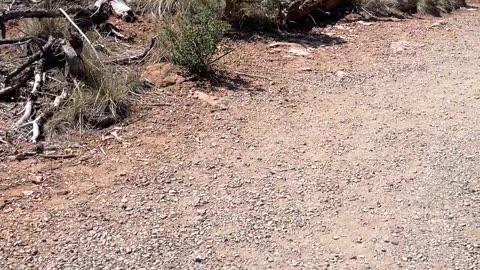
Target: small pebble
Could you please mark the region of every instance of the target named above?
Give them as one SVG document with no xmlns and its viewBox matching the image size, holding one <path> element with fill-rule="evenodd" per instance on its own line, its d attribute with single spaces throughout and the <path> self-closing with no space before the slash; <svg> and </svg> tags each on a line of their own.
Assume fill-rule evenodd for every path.
<svg viewBox="0 0 480 270">
<path fill-rule="evenodd" d="M 32 183 L 39 185 L 40 184 L 43 182 L 43 177 L 41 176 L 36 176 L 32 179 Z"/>
</svg>

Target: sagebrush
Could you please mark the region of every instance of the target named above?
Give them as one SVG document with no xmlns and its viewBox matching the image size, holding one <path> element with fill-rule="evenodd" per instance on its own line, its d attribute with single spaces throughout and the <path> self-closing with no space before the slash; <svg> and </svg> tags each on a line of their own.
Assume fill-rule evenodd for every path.
<svg viewBox="0 0 480 270">
<path fill-rule="evenodd" d="M 184 67 L 191 72 L 199 74 L 207 72 L 210 68 L 211 61 L 224 34 L 229 28 L 229 24 L 222 20 L 218 11 L 218 5 L 209 1 L 192 1 L 190 11 L 175 17 L 175 19 L 163 26 L 160 33 L 162 44 L 162 48 L 165 52 L 165 57 L 175 64 Z"/>
</svg>

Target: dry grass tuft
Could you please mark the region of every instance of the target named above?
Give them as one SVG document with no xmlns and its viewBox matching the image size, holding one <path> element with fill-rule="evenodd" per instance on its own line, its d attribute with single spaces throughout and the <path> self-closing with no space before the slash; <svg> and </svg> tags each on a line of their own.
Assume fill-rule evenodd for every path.
<svg viewBox="0 0 480 270">
<path fill-rule="evenodd" d="M 156 16 L 162 17 L 174 14 L 174 13 L 187 11 L 191 5 L 192 0 L 138 0 L 133 3 L 134 7 L 133 7 L 138 13 L 145 14 L 150 13 Z"/>
<path fill-rule="evenodd" d="M 51 36 L 58 38 L 63 38 L 67 30 L 65 20 L 57 18 L 44 18 L 42 19 L 31 19 L 24 22 L 23 28 L 27 34 L 31 36 L 38 37 L 46 39 L 46 37 Z"/>
<path fill-rule="evenodd" d="M 104 128 L 116 123 L 125 118 L 128 114 L 129 110 L 131 87 L 136 81 L 129 72 L 123 72 L 110 66 L 104 66 L 96 57 L 92 50 L 85 46 L 82 56 L 86 72 L 86 79 L 82 82 L 75 82 L 71 85 L 72 91 L 62 108 L 47 124 L 46 128 L 48 134 L 56 134 L 70 128 Z"/>
<path fill-rule="evenodd" d="M 40 19 L 30 19 L 25 21 L 23 27 L 26 33 L 32 36 L 43 38 L 50 36 L 57 38 L 63 38 L 67 31 L 67 26 L 66 21 L 62 18 L 44 18 Z M 40 7 L 49 10 L 54 10 L 66 5 L 65 4 L 67 3 L 63 0 L 45 0 L 37 4 Z"/>
<path fill-rule="evenodd" d="M 357 0 L 354 4 L 360 12 L 366 12 L 370 15 L 378 16 L 382 17 L 383 16 L 390 16 L 401 17 L 403 16 L 402 12 L 398 8 L 398 4 L 397 0 Z"/>
</svg>

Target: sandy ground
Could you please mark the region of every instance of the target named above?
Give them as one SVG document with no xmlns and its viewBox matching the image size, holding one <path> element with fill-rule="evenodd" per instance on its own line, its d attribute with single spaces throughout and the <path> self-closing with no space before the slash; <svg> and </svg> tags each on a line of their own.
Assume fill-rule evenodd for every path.
<svg viewBox="0 0 480 270">
<path fill-rule="evenodd" d="M 313 31 L 310 35 L 281 40 L 259 37 L 234 41 L 238 49 L 219 63 L 219 69 L 226 71 L 225 80 L 218 80 L 211 88 L 192 82 L 152 91 L 136 101 L 136 109 L 128 121 L 108 130 L 80 134 L 72 131 L 60 145 L 79 155 L 74 159 L 58 160 L 27 159 L 19 162 L 4 158 L 0 166 L 0 269 L 480 269 L 480 201 L 480 11 L 463 9 L 453 15 L 396 22 L 342 23 Z"/>
</svg>

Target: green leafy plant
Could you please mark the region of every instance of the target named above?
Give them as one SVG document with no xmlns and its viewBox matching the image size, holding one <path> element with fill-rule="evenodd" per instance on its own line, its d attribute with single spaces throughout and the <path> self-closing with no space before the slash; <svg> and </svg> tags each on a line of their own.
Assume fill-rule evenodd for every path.
<svg viewBox="0 0 480 270">
<path fill-rule="evenodd" d="M 228 30 L 229 25 L 221 19 L 218 10 L 218 5 L 214 4 L 210 1 L 193 0 L 190 11 L 175 17 L 175 20 L 163 26 L 161 33 L 162 47 L 166 53 L 165 57 L 175 64 L 184 67 L 191 72 L 199 74 L 207 72 L 210 68 L 212 62 L 212 58 L 215 53 L 224 33 Z"/>
</svg>

